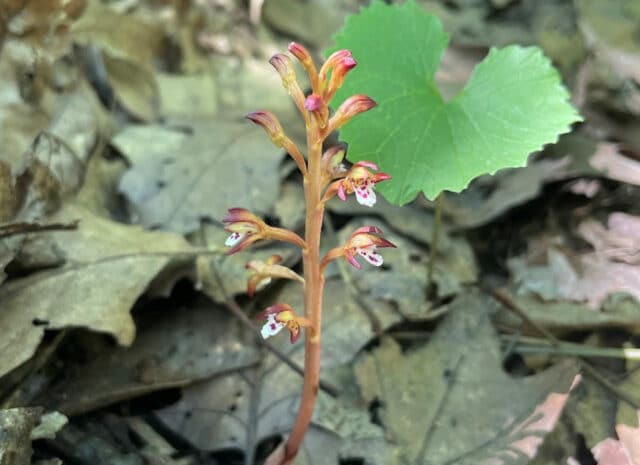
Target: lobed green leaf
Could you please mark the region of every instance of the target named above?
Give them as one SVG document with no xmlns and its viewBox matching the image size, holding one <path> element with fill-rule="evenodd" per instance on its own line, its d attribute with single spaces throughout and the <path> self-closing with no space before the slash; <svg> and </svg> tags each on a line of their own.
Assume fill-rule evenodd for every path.
<svg viewBox="0 0 640 465">
<path fill-rule="evenodd" d="M 446 102 L 436 87 L 435 74 L 449 39 L 438 19 L 426 12 L 413 1 L 398 5 L 387 5 L 377 0 L 358 14 L 347 18 L 344 28 L 334 38 L 336 46 L 329 51 L 346 48 L 352 51 L 358 65 L 349 75 L 336 97 L 335 106 L 354 93 L 366 93 L 379 103 L 377 108 L 355 118 L 342 129 L 341 137 L 349 143 L 349 161 L 371 160 L 393 177 L 380 185 L 380 191 L 391 202 L 399 205 L 409 202 L 421 191 L 432 200 L 443 190 L 458 192 L 477 176 L 504 168 L 525 165 L 529 154 L 556 140 L 561 133 L 569 132 L 571 124 L 582 119 L 569 102 L 569 95 L 552 65 L 537 47 L 508 46 L 502 49 L 492 48 L 487 56 L 475 69 L 467 85 L 453 100 Z"/>
</svg>

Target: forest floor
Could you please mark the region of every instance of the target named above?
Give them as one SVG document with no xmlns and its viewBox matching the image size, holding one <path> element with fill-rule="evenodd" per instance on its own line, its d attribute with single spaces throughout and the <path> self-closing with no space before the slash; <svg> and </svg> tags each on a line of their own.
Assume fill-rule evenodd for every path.
<svg viewBox="0 0 640 465">
<path fill-rule="evenodd" d="M 307 46 L 319 60 L 346 18 L 367 3 L 359 0 L 224 0 L 172 1 L 129 0 L 7 1 L 0 6 L 0 409 L 0 464 L 138 465 L 259 464 L 291 429 L 299 398 L 304 344 L 291 344 L 286 336 L 262 340 L 256 313 L 277 301 L 303 306 L 297 282 L 276 282 L 248 299 L 246 261 L 279 254 L 287 266 L 300 267 L 299 250 L 269 242 L 232 256 L 224 255 L 226 234 L 220 221 L 229 207 L 249 207 L 272 224 L 299 231 L 304 227 L 303 192 L 293 165 L 243 115 L 260 107 L 275 112 L 296 140 L 305 140 L 294 107 L 267 60 L 294 40 Z M 417 2 L 439 18 L 452 38 L 436 78 L 442 93 L 456 95 L 491 46 L 538 45 L 556 65 L 584 121 L 554 144 L 530 156 L 529 166 L 480 177 L 460 194 L 444 194 L 441 235 L 432 255 L 435 204 L 421 196 L 401 209 L 382 200 L 368 210 L 351 201 L 328 203 L 326 246 L 335 246 L 362 224 L 378 225 L 399 248 L 385 254 L 385 266 L 359 274 L 342 262 L 328 268 L 324 309 L 321 390 L 313 421 L 296 465 L 508 464 L 640 465 L 640 452 L 626 463 L 602 454 L 602 441 L 621 439 L 630 451 L 639 443 L 640 369 L 640 2 L 629 0 L 426 0 Z M 428 283 L 428 267 L 434 256 L 433 284 Z"/>
</svg>

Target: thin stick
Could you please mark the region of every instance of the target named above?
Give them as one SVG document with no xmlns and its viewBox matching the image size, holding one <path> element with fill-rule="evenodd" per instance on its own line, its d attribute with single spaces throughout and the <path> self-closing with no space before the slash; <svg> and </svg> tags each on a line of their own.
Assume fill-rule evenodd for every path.
<svg viewBox="0 0 640 465">
<path fill-rule="evenodd" d="M 640 410 L 640 403 L 609 381 L 592 366 L 584 360 L 580 359 L 580 364 L 584 372 L 585 372 L 605 388 L 610 391 L 616 396 L 627 403 L 636 410 Z"/>
<path fill-rule="evenodd" d="M 541 341 L 536 346 L 523 341 L 523 343 L 516 342 L 513 346 L 511 350 L 522 354 L 530 353 L 534 354 L 539 353 L 580 357 L 603 358 L 614 358 L 628 360 L 640 360 L 640 349 L 602 348 L 578 344 L 562 343 L 555 347 L 550 344 L 544 344 L 545 341 Z"/>
<path fill-rule="evenodd" d="M 495 289 L 491 291 L 494 298 L 500 302 L 505 308 L 515 314 L 546 338 L 555 346 L 560 345 L 561 341 L 554 336 L 551 332 L 533 320 L 516 304 L 508 293 L 502 289 Z"/>
<path fill-rule="evenodd" d="M 0 239 L 15 235 L 47 231 L 66 230 L 75 230 L 78 226 L 78 220 L 71 223 L 47 223 L 43 224 L 39 223 L 19 222 L 0 225 Z"/>
</svg>

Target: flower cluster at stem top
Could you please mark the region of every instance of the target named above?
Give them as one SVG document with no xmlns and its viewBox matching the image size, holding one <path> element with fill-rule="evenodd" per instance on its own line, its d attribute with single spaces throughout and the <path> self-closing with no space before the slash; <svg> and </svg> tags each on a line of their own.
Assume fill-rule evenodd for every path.
<svg viewBox="0 0 640 465">
<path fill-rule="evenodd" d="M 270 60 L 301 114 L 306 126 L 308 142 L 319 147 L 331 132 L 341 127 L 357 114 L 373 109 L 377 105 L 369 96 L 359 94 L 348 98 L 331 114 L 329 104 L 348 73 L 357 65 L 349 50 L 340 50 L 332 54 L 318 71 L 309 52 L 301 44 L 291 43 L 287 49 L 300 63 L 307 73 L 311 86 L 311 92 L 306 96 L 298 84 L 292 60 L 286 54 L 276 54 Z M 317 208 L 323 210 L 325 202 L 336 196 L 344 202 L 351 193 L 361 205 L 372 207 L 376 202 L 375 185 L 390 178 L 388 174 L 380 172 L 377 165 L 369 161 L 359 161 L 349 168 L 344 165 L 345 149 L 340 145 L 329 148 L 322 155 L 316 150 L 318 160 L 308 160 L 297 146 L 285 133 L 276 116 L 269 111 L 261 110 L 248 114 L 247 118 L 263 128 L 273 143 L 287 151 L 304 177 L 306 183 L 314 182 L 323 192 Z M 307 242 L 295 232 L 267 225 L 264 221 L 246 209 L 240 208 L 231 208 L 222 220 L 226 230 L 231 233 L 225 243 L 230 248 L 228 254 L 239 252 L 258 240 L 269 239 L 293 243 L 307 253 Z M 382 232 L 378 227 L 366 226 L 355 230 L 344 245 L 328 251 L 319 264 L 322 273 L 330 261 L 343 257 L 356 268 L 361 268 L 357 255 L 374 266 L 382 266 L 383 260 L 377 249 L 396 246 L 381 236 Z M 281 303 L 269 307 L 258 316 L 266 322 L 260 332 L 265 339 L 287 328 L 292 343 L 298 340 L 302 328 L 314 329 L 310 319 L 297 315 L 289 305 Z M 252 296 L 274 278 L 293 279 L 306 285 L 313 285 L 292 270 L 279 264 L 282 259 L 278 256 L 273 256 L 264 261 L 252 260 L 246 264 L 251 273 L 248 282 L 248 294 Z M 317 168 L 310 173 L 309 168 L 312 162 L 320 169 L 319 176 Z"/>
</svg>

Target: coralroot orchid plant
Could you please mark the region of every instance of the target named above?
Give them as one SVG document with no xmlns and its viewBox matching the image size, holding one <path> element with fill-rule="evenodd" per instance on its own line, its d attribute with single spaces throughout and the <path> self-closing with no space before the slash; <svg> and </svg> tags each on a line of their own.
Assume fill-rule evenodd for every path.
<svg viewBox="0 0 640 465">
<path fill-rule="evenodd" d="M 249 295 L 275 278 L 298 280 L 304 284 L 304 314 L 299 314 L 287 303 L 279 303 L 265 309 L 259 316 L 265 321 L 261 331 L 263 338 L 274 336 L 285 328 L 289 331 L 291 343 L 295 343 L 305 329 L 305 365 L 302 397 L 296 421 L 286 443 L 277 449 L 267 460 L 267 465 L 285 465 L 293 462 L 310 423 L 319 387 L 322 303 L 325 268 L 331 261 L 343 257 L 356 268 L 361 268 L 358 256 L 374 266 L 382 266 L 383 260 L 377 249 L 396 246 L 382 237 L 381 229 L 373 226 L 362 227 L 353 232 L 344 245 L 330 250 L 321 259 L 320 245 L 325 203 L 336 195 L 343 201 L 352 193 L 360 204 L 371 207 L 376 203 L 375 184 L 390 178 L 386 173 L 375 173 L 379 169 L 373 162 L 361 161 L 347 169 L 343 163 L 345 152 L 342 146 L 328 148 L 323 154 L 323 144 L 327 137 L 357 115 L 375 107 L 376 103 L 367 95 L 355 95 L 345 100 L 332 115 L 329 109 L 333 97 L 356 62 L 348 50 L 341 50 L 332 54 L 318 71 L 309 52 L 298 43 L 291 43 L 287 49 L 299 61 L 309 77 L 312 92 L 306 98 L 298 83 L 292 60 L 286 54 L 277 54 L 269 60 L 282 78 L 282 83 L 293 99 L 305 122 L 307 141 L 307 157 L 286 134 L 275 115 L 267 111 L 255 111 L 246 117 L 262 127 L 275 145 L 284 148 L 295 162 L 302 175 L 306 205 L 305 239 L 292 231 L 270 226 L 249 211 L 241 208 L 231 208 L 223 221 L 226 230 L 231 233 L 225 244 L 230 247 L 229 254 L 239 252 L 257 240 L 270 239 L 292 243 L 302 249 L 304 278 L 280 264 L 281 258 L 275 255 L 264 262 L 254 260 L 246 264 L 251 273 L 248 284 Z"/>
</svg>

